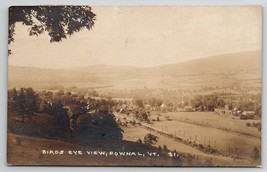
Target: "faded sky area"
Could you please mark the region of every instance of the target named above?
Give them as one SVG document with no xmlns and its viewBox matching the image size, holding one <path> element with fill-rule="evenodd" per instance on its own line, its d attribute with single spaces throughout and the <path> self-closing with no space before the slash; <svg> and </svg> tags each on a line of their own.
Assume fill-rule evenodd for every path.
<svg viewBox="0 0 267 172">
<path fill-rule="evenodd" d="M 198 6 L 192 7 L 186 6 L 182 7 L 176 6 L 153 6 L 103 7 L 93 7 L 92 10 L 96 15 L 97 20 L 92 30 L 84 30 L 75 34 L 59 43 L 50 43 L 49 38 L 46 33 L 38 37 L 32 36 L 28 36 L 27 27 L 17 23 L 15 30 L 15 42 L 11 43 L 10 48 L 13 54 L 9 58 L 9 65 L 37 67 L 44 68 L 63 68 L 87 66 L 98 64 L 123 65 L 146 67 L 175 63 L 193 59 L 216 55 L 247 51 L 261 50 L 262 41 L 262 9 L 258 6 L 238 6 L 204 7 Z"/>
</svg>

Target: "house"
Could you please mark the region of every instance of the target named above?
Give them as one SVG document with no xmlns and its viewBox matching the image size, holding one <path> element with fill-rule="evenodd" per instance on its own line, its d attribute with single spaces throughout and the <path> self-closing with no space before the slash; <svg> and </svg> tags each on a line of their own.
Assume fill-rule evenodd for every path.
<svg viewBox="0 0 267 172">
<path fill-rule="evenodd" d="M 245 111 L 241 114 L 243 115 L 247 115 L 245 116 L 250 115 L 255 115 L 255 112 L 253 111 Z"/>
<path fill-rule="evenodd" d="M 160 107 L 161 112 L 167 112 L 168 108 L 166 104 L 163 103 Z"/>
</svg>

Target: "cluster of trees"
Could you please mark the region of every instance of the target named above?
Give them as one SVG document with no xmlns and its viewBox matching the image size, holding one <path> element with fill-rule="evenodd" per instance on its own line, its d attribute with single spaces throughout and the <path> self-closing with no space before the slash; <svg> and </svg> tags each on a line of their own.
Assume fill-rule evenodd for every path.
<svg viewBox="0 0 267 172">
<path fill-rule="evenodd" d="M 158 107 L 162 105 L 163 104 L 163 100 L 159 98 L 153 97 L 148 99 L 147 98 L 147 103 L 152 107 Z"/>
<path fill-rule="evenodd" d="M 197 95 L 191 100 L 191 104 L 194 109 L 201 111 L 205 111 L 203 110 L 210 111 L 214 111 L 215 108 L 223 108 L 227 105 L 229 110 L 233 110 L 235 109 L 241 111 L 254 111 L 255 113 L 256 114 L 260 116 L 261 114 L 261 95 L 245 95 L 237 97 L 233 96 L 234 97 L 228 96 L 230 97 L 221 97 L 219 96 L 221 95 L 213 93 L 215 94 L 203 95 Z"/>
<path fill-rule="evenodd" d="M 143 121 L 148 122 L 151 120 L 149 119 L 150 115 L 148 111 L 147 113 L 145 110 L 138 110 L 134 112 L 135 117 L 140 121 L 142 122 Z"/>
<path fill-rule="evenodd" d="M 172 89 L 168 89 L 160 88 L 162 89 L 154 88 L 144 88 L 140 89 L 126 89 L 122 90 L 120 89 L 104 90 L 104 89 L 98 92 L 99 95 L 108 95 L 112 97 L 130 98 L 134 97 L 139 98 L 143 100 L 145 104 L 150 104 L 151 106 L 156 105 L 152 102 L 159 101 L 155 104 L 160 104 L 162 102 L 166 103 L 168 101 L 174 103 L 178 101 L 176 100 L 184 100 L 186 96 L 187 97 L 191 97 L 191 94 L 192 96 L 194 92 L 189 90 L 181 89 L 175 89 L 177 90 Z"/>
<path fill-rule="evenodd" d="M 144 108 L 144 101 L 140 98 L 134 98 L 132 101 L 133 104 L 139 108 Z"/>
<path fill-rule="evenodd" d="M 158 137 L 150 133 L 149 133 L 144 137 L 143 142 L 148 145 L 155 145 L 157 143 L 158 139 Z"/>
<path fill-rule="evenodd" d="M 261 100 L 262 99 L 258 100 L 259 97 L 258 97 L 255 99 L 253 99 L 249 97 L 245 98 L 244 98 L 236 100 L 235 101 L 230 103 L 230 109 L 231 111 L 234 107 L 235 108 L 241 111 L 253 111 L 259 116 L 261 116 Z"/>
<path fill-rule="evenodd" d="M 195 98 L 191 100 L 191 103 L 192 107 L 200 111 L 205 111 L 203 110 L 210 111 L 214 111 L 215 108 L 224 108 L 226 103 L 225 102 L 221 97 L 220 99 L 217 95 L 211 94 L 209 95 L 198 95 L 194 97 Z"/>
<path fill-rule="evenodd" d="M 119 126 L 116 121 L 114 115 L 110 113 L 95 113 L 93 114 L 87 114 L 75 115 L 72 117 L 73 125 L 73 129 L 74 135 L 78 136 L 84 139 L 89 138 L 95 138 L 104 139 L 106 138 L 111 139 L 122 140 L 123 136 L 123 131 Z"/>
<path fill-rule="evenodd" d="M 14 88 L 8 92 L 8 106 L 10 111 L 13 111 L 18 114 L 22 116 L 22 120 L 24 123 L 25 119 L 25 116 L 30 117 L 39 112 L 39 106 L 41 101 L 38 94 L 36 94 L 32 88 L 22 88 L 19 90 L 18 91 Z"/>
<path fill-rule="evenodd" d="M 148 133 L 148 134 L 144 136 L 143 140 L 139 139 L 136 141 L 139 143 L 143 143 L 147 145 L 155 145 L 158 141 L 158 137 L 150 133 Z M 161 152 L 162 148 L 159 146 L 160 147 L 158 148 Z M 166 145 L 164 145 L 166 150 L 167 150 L 167 149 Z"/>
<path fill-rule="evenodd" d="M 31 122 L 31 123 L 35 123 L 32 120 L 33 116 L 36 116 L 36 118 L 42 118 L 38 115 L 41 114 L 47 114 L 51 116 L 51 120 L 46 125 L 55 130 L 55 133 L 57 129 L 59 133 L 65 136 L 66 136 L 69 130 L 69 118 L 68 114 L 66 110 L 61 102 L 57 100 L 53 102 L 53 93 L 51 92 L 47 92 L 39 93 L 35 92 L 32 88 L 22 88 L 18 90 L 14 89 L 8 91 L 8 99 L 10 116 L 13 112 L 17 115 L 21 116 L 22 122 L 25 123 L 25 117 L 29 118 Z M 32 128 L 33 131 L 39 129 L 37 128 Z M 44 99 L 45 96 L 48 99 Z M 52 133 L 49 134 L 53 135 Z"/>
<path fill-rule="evenodd" d="M 9 115 L 12 119 L 12 115 L 20 115 L 22 118 L 22 122 L 25 123 L 25 116 L 30 117 L 35 116 L 34 121 L 30 119 L 30 123 L 36 123 L 35 127 L 31 130 L 38 130 L 39 134 L 43 132 L 38 127 L 37 122 L 45 118 L 47 119 L 47 127 L 49 131 L 54 130 L 49 135 L 64 137 L 75 133 L 77 137 L 83 137 L 88 136 L 98 138 L 107 138 L 122 139 L 122 131 L 117 124 L 115 120 L 115 116 L 108 111 L 116 104 L 113 100 L 103 99 L 98 100 L 91 98 L 85 98 L 69 92 L 64 92 L 62 89 L 56 92 L 46 91 L 36 92 L 31 88 L 22 88 L 19 90 L 13 89 L 8 91 Z M 50 118 L 46 118 L 47 115 L 51 117 Z M 53 134 L 55 133 L 61 133 L 59 134 Z"/>
<path fill-rule="evenodd" d="M 132 101 L 133 105 L 137 106 L 139 108 L 145 108 L 145 106 L 147 106 L 151 107 L 155 109 L 159 109 L 159 107 L 163 104 L 164 104 L 171 109 L 176 108 L 174 107 L 178 106 L 173 103 L 167 100 L 163 101 L 163 99 L 154 97 L 149 98 L 145 99 L 139 98 L 134 98 Z"/>
</svg>

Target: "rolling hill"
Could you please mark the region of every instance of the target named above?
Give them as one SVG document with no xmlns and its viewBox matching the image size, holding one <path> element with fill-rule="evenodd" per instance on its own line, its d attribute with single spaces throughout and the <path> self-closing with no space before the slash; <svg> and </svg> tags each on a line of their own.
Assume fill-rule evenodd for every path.
<svg viewBox="0 0 267 172">
<path fill-rule="evenodd" d="M 93 87 L 112 86 L 115 88 L 141 88 L 145 87 L 158 88 L 182 88 L 185 83 L 187 88 L 189 84 L 198 86 L 210 84 L 213 85 L 214 82 L 218 84 L 233 83 L 246 81 L 254 81 L 261 82 L 261 51 L 252 51 L 250 52 L 245 52 L 221 55 L 196 59 L 174 64 L 170 64 L 147 68 L 141 68 L 129 66 L 116 66 L 101 64 L 92 66 L 75 68 L 55 69 L 45 69 L 29 67 L 9 66 L 8 72 L 9 74 L 9 88 L 18 87 L 36 87 L 41 86 L 45 88 L 53 85 L 87 87 Z"/>
</svg>

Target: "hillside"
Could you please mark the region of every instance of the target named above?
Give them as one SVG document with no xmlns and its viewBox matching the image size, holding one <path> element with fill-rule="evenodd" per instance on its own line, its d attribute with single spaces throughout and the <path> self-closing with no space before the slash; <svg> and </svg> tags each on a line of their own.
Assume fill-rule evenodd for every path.
<svg viewBox="0 0 267 172">
<path fill-rule="evenodd" d="M 260 71 L 261 69 L 261 52 L 259 51 L 250 51 L 252 52 L 247 52 L 228 54 L 214 56 L 197 59 L 184 62 L 176 64 L 173 64 L 161 66 L 153 69 L 156 70 L 160 70 L 169 73 L 175 73 L 179 72 L 190 73 L 216 73 L 225 72 L 227 73 L 233 71 L 251 70 L 255 70 Z"/>
<path fill-rule="evenodd" d="M 9 66 L 9 88 L 16 87 L 38 87 L 42 86 L 44 88 L 54 86 L 66 86 L 89 87 L 94 87 L 111 86 L 115 88 L 141 88 L 145 87 L 156 88 L 181 88 L 189 86 L 184 84 L 194 85 L 197 87 L 216 84 L 230 84 L 251 81 L 261 82 L 261 51 L 252 51 L 250 52 L 246 52 L 221 55 L 197 59 L 175 64 L 161 65 L 161 66 L 146 68 L 140 68 L 128 66 L 114 66 L 101 64 L 99 65 L 77 68 L 55 69 L 44 69 L 28 67 Z M 242 84 L 247 85 L 247 82 Z"/>
<path fill-rule="evenodd" d="M 135 165 L 144 166 L 161 166 L 165 165 L 170 166 L 179 166 L 179 161 L 176 162 L 172 159 L 165 156 L 160 157 L 138 156 L 130 156 L 122 155 L 116 156 L 114 152 L 125 152 L 146 153 L 146 151 L 156 151 L 156 149 L 151 147 L 133 142 L 123 141 L 118 141 L 106 140 L 104 145 L 102 141 L 102 144 L 97 143 L 98 147 L 92 145 L 86 146 L 82 146 L 75 144 L 70 143 L 52 139 L 48 139 L 35 137 L 31 137 L 19 135 L 8 133 L 8 150 L 7 161 L 9 165 L 51 165 L 59 165 L 68 166 L 72 165 L 77 166 L 137 166 Z M 55 154 L 59 152 L 63 150 L 65 152 L 62 154 Z M 96 156 L 93 151 L 97 151 L 98 153 Z M 100 155 L 99 151 L 100 152 L 106 152 Z M 80 154 L 77 152 L 80 151 Z"/>
</svg>

